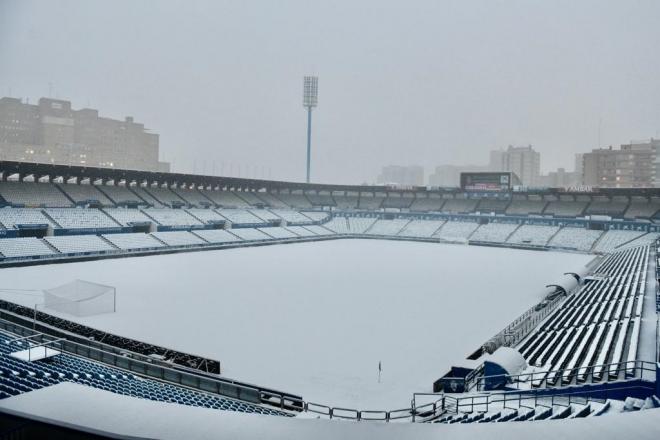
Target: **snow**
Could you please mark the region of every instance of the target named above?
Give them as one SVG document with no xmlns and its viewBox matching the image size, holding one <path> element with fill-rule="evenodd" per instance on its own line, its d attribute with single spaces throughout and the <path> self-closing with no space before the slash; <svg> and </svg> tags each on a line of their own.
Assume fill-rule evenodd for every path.
<svg viewBox="0 0 660 440">
<path fill-rule="evenodd" d="M 328 440 L 379 439 L 385 440 L 412 439 L 426 440 L 449 438 L 459 440 L 497 439 L 502 438 L 514 440 L 550 440 L 563 439 L 600 440 L 609 438 L 622 439 L 657 439 L 660 435 L 660 409 L 650 409 L 641 411 L 567 420 L 545 420 L 528 423 L 413 424 L 409 423 L 357 422 L 292 418 L 252 415 L 132 398 L 71 383 L 62 383 L 17 396 L 0 400 L 0 408 L 2 412 L 110 437 L 133 438 L 188 439 L 208 439 L 227 438 L 236 440 L 249 439 L 295 440 L 302 439 Z"/>
<path fill-rule="evenodd" d="M 433 382 L 528 308 L 543 299 L 544 286 L 568 271 L 577 271 L 593 257 L 585 255 L 428 243 L 348 239 L 338 240 L 75 263 L 2 269 L 3 288 L 44 290 L 80 278 L 117 287 L 117 312 L 85 318 L 66 317 L 87 325 L 159 345 L 220 360 L 225 376 L 302 395 L 308 401 L 335 406 L 377 410 L 407 407 L 414 391 L 429 391 Z M 39 300 L 34 296 L 2 292 L 1 297 L 30 306 Z M 382 382 L 378 383 L 378 361 L 383 367 Z"/>
</svg>

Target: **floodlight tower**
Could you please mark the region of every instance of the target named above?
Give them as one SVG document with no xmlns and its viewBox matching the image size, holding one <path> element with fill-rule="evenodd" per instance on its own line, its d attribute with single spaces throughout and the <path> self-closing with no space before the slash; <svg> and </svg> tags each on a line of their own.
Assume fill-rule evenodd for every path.
<svg viewBox="0 0 660 440">
<path fill-rule="evenodd" d="M 318 101 L 318 76 L 304 76 L 303 101 L 303 105 L 307 110 L 308 115 L 307 128 L 307 151 L 306 174 L 306 182 L 310 183 L 311 146 L 311 134 L 312 112 L 313 108 L 317 107 Z"/>
</svg>

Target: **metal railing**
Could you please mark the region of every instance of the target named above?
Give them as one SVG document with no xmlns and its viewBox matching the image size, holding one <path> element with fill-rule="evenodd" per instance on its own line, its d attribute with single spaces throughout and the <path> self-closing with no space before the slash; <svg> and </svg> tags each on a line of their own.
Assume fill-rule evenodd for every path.
<svg viewBox="0 0 660 440">
<path fill-rule="evenodd" d="M 478 377 L 471 385 L 471 389 L 476 388 L 476 392 L 486 390 L 488 384 L 503 384 L 518 389 L 539 388 L 555 388 L 582 384 L 616 382 L 635 378 L 655 380 L 656 368 L 655 363 L 641 360 L 616 362 L 615 363 L 542 371 L 516 375 L 495 375 Z"/>
<path fill-rule="evenodd" d="M 623 393 L 631 394 L 635 392 L 654 393 L 654 384 L 647 387 L 638 384 L 630 385 L 622 382 L 620 386 L 604 388 L 600 387 L 588 390 L 569 390 L 556 392 L 547 390 L 535 390 L 496 392 L 480 395 L 459 396 L 457 397 L 444 394 L 424 393 L 415 393 L 412 402 L 413 410 L 423 422 L 434 420 L 444 415 L 453 415 L 461 413 L 488 412 L 494 408 L 505 409 L 531 408 L 541 406 L 550 408 L 556 406 L 569 406 L 573 404 L 586 405 L 591 402 L 604 403 L 610 398 L 617 398 Z M 435 400 L 418 406 L 417 401 L 422 398 L 430 398 Z"/>
<path fill-rule="evenodd" d="M 145 360 L 132 358 L 127 353 L 123 354 L 109 351 L 63 338 L 54 337 L 8 321 L 0 318 L 0 328 L 9 332 L 24 337 L 13 340 L 28 339 L 35 340 L 38 345 L 48 345 L 55 348 L 63 353 L 74 355 L 131 372 L 144 377 L 170 383 L 204 392 L 257 404 L 261 404 L 284 410 L 300 411 L 303 407 L 303 401 L 301 397 L 268 389 L 262 388 L 204 375 L 188 372 L 149 362 Z"/>
</svg>

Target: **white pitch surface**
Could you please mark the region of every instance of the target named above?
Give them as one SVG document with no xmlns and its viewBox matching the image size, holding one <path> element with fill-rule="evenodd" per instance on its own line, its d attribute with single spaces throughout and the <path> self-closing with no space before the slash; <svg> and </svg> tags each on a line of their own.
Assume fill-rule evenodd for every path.
<svg viewBox="0 0 660 440">
<path fill-rule="evenodd" d="M 380 410 L 407 407 L 414 391 L 430 391 L 431 383 L 525 310 L 542 299 L 543 286 L 557 279 L 563 272 L 579 269 L 593 258 L 586 255 L 427 243 L 351 239 L 98 261 L 2 269 L 3 289 L 46 289 L 80 279 L 117 287 L 117 312 L 84 318 L 60 315 L 117 334 L 222 361 L 224 376 L 300 394 L 308 401 L 340 407 Z M 15 294 L 1 293 L 1 297 L 34 307 L 35 297 L 21 292 Z M 381 384 L 377 382 L 379 360 L 383 368 Z"/>
</svg>

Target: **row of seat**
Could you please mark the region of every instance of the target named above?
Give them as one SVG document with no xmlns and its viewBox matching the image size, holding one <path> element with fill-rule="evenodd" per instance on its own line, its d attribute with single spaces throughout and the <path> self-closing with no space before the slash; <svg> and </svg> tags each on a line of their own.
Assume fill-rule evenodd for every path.
<svg viewBox="0 0 660 440">
<path fill-rule="evenodd" d="M 323 206 L 351 210 L 403 209 L 417 212 L 472 213 L 477 212 L 516 215 L 548 215 L 564 217 L 575 217 L 583 215 L 603 215 L 628 219 L 652 219 L 660 210 L 660 198 L 614 196 L 610 198 L 603 196 L 578 196 L 576 200 L 571 196 L 529 198 L 514 195 L 512 199 L 468 198 L 461 194 L 443 197 L 433 194 L 355 192 L 342 194 L 332 194 L 328 192 L 284 193 L 215 190 L 192 188 L 178 188 L 77 184 L 60 184 L 21 182 L 0 182 L 0 197 L 11 204 L 38 207 L 65 207 L 94 202 L 106 207 L 129 204 L 144 204 L 156 207 L 167 207 L 184 206 L 201 208 L 212 207 L 250 208 L 264 206 L 279 209 L 309 209 Z"/>
<path fill-rule="evenodd" d="M 12 353 L 28 349 L 32 344 L 28 341 L 3 330 L 0 334 L 0 399 L 28 392 L 65 381 L 72 382 L 132 397 L 221 410 L 270 415 L 287 415 L 283 412 L 242 401 L 196 391 L 171 384 L 138 377 L 130 373 L 86 359 L 62 353 L 50 358 L 29 362 L 13 357 Z"/>
<path fill-rule="evenodd" d="M 192 227 L 228 221 L 238 225 L 263 225 L 284 220 L 288 223 L 301 225 L 324 221 L 330 214 L 323 212 L 304 212 L 282 209 L 273 210 L 263 209 L 210 209 L 194 208 L 186 209 L 152 208 L 131 209 L 125 208 L 105 208 L 101 209 L 91 208 L 0 208 L 0 226 L 6 229 L 13 229 L 33 225 L 43 225 L 54 228 L 77 229 L 103 229 L 124 227 L 141 223 L 153 223 L 157 225 L 175 227 Z"/>
<path fill-rule="evenodd" d="M 213 245 L 255 241 L 270 241 L 278 239 L 288 239 L 329 235 L 335 233 L 322 226 L 316 225 L 299 226 L 220 229 L 206 229 L 187 231 L 161 231 L 150 233 L 113 233 L 97 235 L 79 235 L 51 236 L 41 239 L 30 237 L 0 239 L 0 258 L 9 259 L 28 259 L 50 257 L 75 254 L 101 254 L 110 252 L 135 251 L 145 251 L 161 249 L 168 247 L 199 247 Z"/>
<path fill-rule="evenodd" d="M 546 319 L 518 348 L 529 364 L 540 368 L 533 376 L 533 384 L 539 385 L 544 381 L 551 385 L 600 380 L 606 377 L 616 379 L 622 374 L 629 376 L 635 374 L 634 363 L 637 358 L 637 350 L 645 292 L 650 246 L 640 246 L 611 254 L 601 262 L 594 272 L 595 276 L 586 280 L 584 284 Z"/>
</svg>

